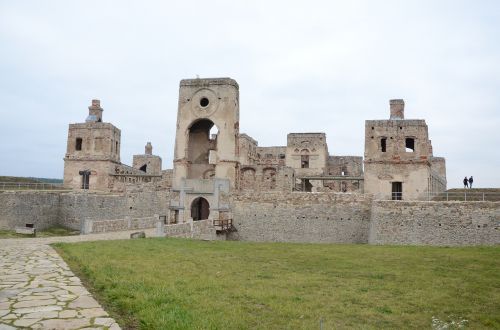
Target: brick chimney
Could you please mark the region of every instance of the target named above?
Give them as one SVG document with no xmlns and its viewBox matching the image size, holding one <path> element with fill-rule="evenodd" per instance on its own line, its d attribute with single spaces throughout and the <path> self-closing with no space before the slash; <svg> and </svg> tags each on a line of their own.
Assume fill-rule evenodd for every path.
<svg viewBox="0 0 500 330">
<path fill-rule="evenodd" d="M 88 107 L 89 111 L 89 119 L 94 119 L 92 120 L 88 120 L 91 121 L 102 122 L 102 114 L 103 110 L 100 105 L 100 100 L 94 99 L 91 102 L 91 106 Z"/>
<path fill-rule="evenodd" d="M 148 155 L 152 155 L 152 147 L 151 142 L 147 142 L 146 146 L 145 147 L 145 154 Z"/>
<path fill-rule="evenodd" d="M 393 99 L 391 100 L 390 101 L 390 119 L 404 119 L 404 106 L 405 104 L 403 99 Z"/>
</svg>

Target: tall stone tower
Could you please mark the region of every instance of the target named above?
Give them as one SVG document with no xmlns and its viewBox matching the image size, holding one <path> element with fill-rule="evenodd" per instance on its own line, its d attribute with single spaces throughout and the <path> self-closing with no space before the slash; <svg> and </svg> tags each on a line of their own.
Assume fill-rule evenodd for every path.
<svg viewBox="0 0 500 330">
<path fill-rule="evenodd" d="M 239 126 L 239 86 L 235 80 L 228 78 L 211 78 L 207 79 L 187 79 L 180 82 L 176 135 L 174 156 L 173 189 L 180 192 L 179 199 L 173 202 L 171 209 L 177 211 L 175 216 L 179 221 L 200 220 L 209 218 L 218 219 L 219 211 L 224 208 L 220 201 L 221 192 L 227 192 L 237 186 Z"/>
<path fill-rule="evenodd" d="M 182 179 L 200 179 L 219 178 L 230 179 L 231 187 L 235 186 L 236 176 L 239 124 L 239 87 L 235 80 L 228 78 L 219 78 L 215 79 L 187 79 L 180 82 L 176 137 L 174 156 L 174 187 L 179 186 Z"/>
<path fill-rule="evenodd" d="M 120 130 L 110 123 L 106 123 L 102 122 L 102 110 L 99 100 L 92 100 L 91 106 L 88 107 L 89 113 L 85 123 L 70 124 L 68 132 L 67 149 L 64 161 L 64 187 L 75 189 L 107 190 L 109 186 L 109 175 L 114 164 L 120 164 L 120 156 L 121 134 Z"/>
<path fill-rule="evenodd" d="M 373 194 L 375 198 L 399 200 L 406 199 L 425 199 L 436 193 L 446 190 L 446 175 L 444 158 L 433 156 L 432 146 L 428 136 L 428 128 L 425 120 L 404 118 L 404 101 L 400 99 L 390 100 L 390 120 L 365 120 L 365 145 L 364 164 L 365 168 L 364 181 L 365 192 Z"/>
</svg>

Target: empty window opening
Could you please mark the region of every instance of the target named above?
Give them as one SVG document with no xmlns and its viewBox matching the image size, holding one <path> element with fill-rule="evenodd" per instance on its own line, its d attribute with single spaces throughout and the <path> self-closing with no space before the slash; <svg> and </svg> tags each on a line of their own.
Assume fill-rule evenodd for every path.
<svg viewBox="0 0 500 330">
<path fill-rule="evenodd" d="M 200 99 L 200 106 L 202 107 L 206 107 L 209 105 L 209 101 L 208 98 L 204 97 Z"/>
<path fill-rule="evenodd" d="M 392 200 L 402 200 L 402 182 L 392 182 Z"/>
<path fill-rule="evenodd" d="M 303 182 L 303 191 L 307 192 L 311 192 L 312 190 L 312 185 L 308 179 L 304 179 Z"/>
<path fill-rule="evenodd" d="M 115 152 L 118 153 L 118 142 L 115 142 Z"/>
<path fill-rule="evenodd" d="M 386 144 L 387 138 L 382 138 L 381 141 L 381 150 L 382 152 L 386 152 Z"/>
<path fill-rule="evenodd" d="M 138 169 L 142 170 L 140 171 L 147 172 L 147 164 L 145 164 Z"/>
<path fill-rule="evenodd" d="M 207 200 L 202 197 L 199 197 L 194 200 L 193 201 L 191 205 L 191 216 L 194 221 L 203 220 L 209 219 L 208 218 L 210 211 L 209 204 Z"/>
<path fill-rule="evenodd" d="M 187 154 L 189 163 L 188 174 L 188 179 L 202 179 L 204 173 L 208 170 L 215 170 L 215 164 L 210 164 L 210 154 L 212 154 L 212 162 L 216 162 L 217 139 L 218 129 L 211 120 L 205 119 L 195 121 L 189 129 Z M 211 140 L 211 132 L 215 137 Z"/>
<path fill-rule="evenodd" d="M 414 138 L 406 138 L 405 141 L 405 148 L 406 152 L 414 152 L 415 150 L 415 142 Z"/>
<path fill-rule="evenodd" d="M 89 189 L 89 180 L 90 174 L 91 174 L 89 170 L 85 170 L 83 171 L 79 171 L 79 173 L 82 177 L 82 183 L 81 188 L 84 189 Z"/>
<path fill-rule="evenodd" d="M 212 140 L 216 140 L 219 133 L 219 131 L 216 125 L 213 125 L 209 132 L 210 139 Z"/>
<path fill-rule="evenodd" d="M 302 155 L 301 158 L 301 168 L 309 168 L 309 155 Z"/>
<path fill-rule="evenodd" d="M 82 138 L 76 138 L 75 150 L 80 151 L 82 150 Z"/>
<path fill-rule="evenodd" d="M 346 166 L 342 166 L 341 171 L 341 176 L 347 176 L 348 174 Z"/>
</svg>

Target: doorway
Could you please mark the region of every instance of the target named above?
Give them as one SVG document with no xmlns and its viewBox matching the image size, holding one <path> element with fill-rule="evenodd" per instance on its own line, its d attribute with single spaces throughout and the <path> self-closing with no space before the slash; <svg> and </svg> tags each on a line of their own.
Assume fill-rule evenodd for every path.
<svg viewBox="0 0 500 330">
<path fill-rule="evenodd" d="M 204 198 L 203 197 L 199 197 L 195 199 L 194 199 L 191 205 L 191 216 L 194 221 L 203 220 L 209 219 L 208 218 L 210 212 L 210 209 L 208 201 Z"/>
</svg>

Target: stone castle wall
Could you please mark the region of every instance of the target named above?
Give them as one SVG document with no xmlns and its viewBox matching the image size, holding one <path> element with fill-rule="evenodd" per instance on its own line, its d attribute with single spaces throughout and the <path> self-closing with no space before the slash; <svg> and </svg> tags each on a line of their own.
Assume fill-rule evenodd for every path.
<svg viewBox="0 0 500 330">
<path fill-rule="evenodd" d="M 68 193 L 61 196 L 59 224 L 72 229 L 80 229 L 83 221 L 86 219 L 92 220 L 115 219 L 125 219 L 125 217 L 138 218 L 153 216 L 154 214 L 163 215 L 167 215 L 167 202 L 169 195 L 169 191 L 139 191 L 135 192 L 128 192 L 124 194 L 103 194 L 81 193 Z"/>
<path fill-rule="evenodd" d="M 0 193 L 0 230 L 11 230 L 18 226 L 23 227 L 27 224 L 34 224 L 37 229 L 44 229 L 52 226 L 56 224 L 60 215 L 60 211 L 59 207 L 61 195 L 57 192 L 15 191 L 5 191 Z"/>
<path fill-rule="evenodd" d="M 235 239 L 255 241 L 342 243 L 367 243 L 369 227 L 371 204 L 371 199 L 363 195 L 355 194 L 320 193 L 321 194 L 296 192 L 291 193 L 268 192 L 256 194 L 244 194 L 235 196 L 232 202 L 233 210 L 233 224 L 238 231 L 229 235 L 231 239 Z"/>
<path fill-rule="evenodd" d="M 18 226 L 23 226 L 27 223 L 34 223 L 38 231 L 55 225 L 59 225 L 76 230 L 81 230 L 84 220 L 100 220 L 150 217 L 155 214 L 166 215 L 168 207 L 166 202 L 170 199 L 168 191 L 152 191 L 133 191 L 125 194 L 72 193 L 50 192 L 0 192 L 0 230 L 11 230 Z"/>
<path fill-rule="evenodd" d="M 338 243 L 400 244 L 423 245 L 489 245 L 500 244 L 500 202 L 469 202 L 373 201 L 369 195 L 346 193 L 257 192 L 234 195 L 230 199 L 233 223 L 237 231 L 228 234 L 229 239 L 256 241 Z M 52 192 L 0 192 L 0 230 L 8 230 L 32 222 L 38 230 L 58 224 L 81 231 L 85 223 L 92 223 L 91 231 L 101 232 L 134 228 L 153 228 L 157 220 L 154 215 L 167 215 L 170 191 L 130 191 L 125 194 L 70 193 Z M 210 239 L 219 238 L 209 220 L 165 226 L 165 235 Z"/>
<path fill-rule="evenodd" d="M 371 224 L 369 238 L 369 244 L 451 245 L 487 245 L 500 244 L 500 202 L 435 202 L 373 201 L 371 213 Z"/>
</svg>

